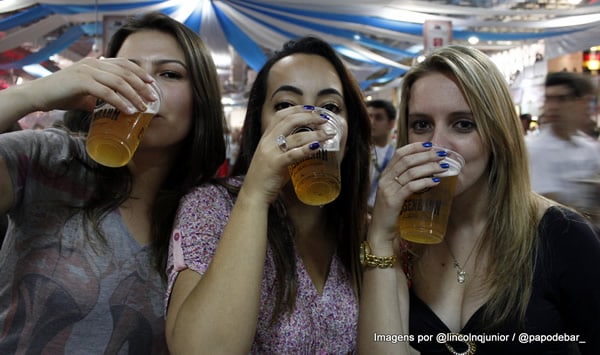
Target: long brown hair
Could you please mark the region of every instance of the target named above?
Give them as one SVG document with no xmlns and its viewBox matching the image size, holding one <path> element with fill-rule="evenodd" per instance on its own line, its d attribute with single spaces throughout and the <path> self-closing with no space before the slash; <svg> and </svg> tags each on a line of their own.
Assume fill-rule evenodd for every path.
<svg viewBox="0 0 600 355">
<path fill-rule="evenodd" d="M 223 126 L 224 118 L 217 72 L 209 50 L 197 34 L 181 23 L 161 13 L 154 12 L 138 17 L 132 17 L 120 28 L 114 34 L 107 45 L 106 57 L 115 57 L 125 40 L 133 33 L 148 30 L 156 30 L 171 35 L 183 50 L 191 83 L 192 97 L 192 121 L 191 128 L 181 147 L 179 155 L 173 163 L 168 175 L 161 186 L 153 206 L 152 215 L 152 245 L 156 258 L 156 268 L 164 276 L 169 238 L 180 198 L 194 186 L 199 185 L 214 177 L 218 168 L 225 159 L 225 147 Z M 131 176 L 127 168 L 113 169 L 96 166 L 96 170 L 101 177 L 98 181 L 95 196 L 85 209 L 97 228 L 100 219 L 107 213 L 121 204 L 129 197 L 131 190 Z"/>
<path fill-rule="evenodd" d="M 240 144 L 240 155 L 232 171 L 233 175 L 245 175 L 262 135 L 261 117 L 263 105 L 266 99 L 268 76 L 273 65 L 283 58 L 300 53 L 321 56 L 331 63 L 342 83 L 344 99 L 348 114 L 348 134 L 345 153 L 341 166 L 342 189 L 338 199 L 322 208 L 329 222 L 328 229 L 335 231 L 337 252 L 346 270 L 351 273 L 355 288 L 358 294 L 361 273 L 358 261 L 359 245 L 366 232 L 367 200 L 369 184 L 368 180 L 369 158 L 370 123 L 361 92 L 355 80 L 346 68 L 331 46 L 322 40 L 314 37 L 304 37 L 287 43 L 267 61 L 258 74 L 250 91 L 248 106 Z M 293 242 L 293 227 L 285 215 L 283 204 L 276 202 L 269 208 L 268 241 L 273 253 L 276 270 L 277 293 L 274 320 L 284 312 L 292 313 L 294 306 L 297 282 Z"/>
</svg>

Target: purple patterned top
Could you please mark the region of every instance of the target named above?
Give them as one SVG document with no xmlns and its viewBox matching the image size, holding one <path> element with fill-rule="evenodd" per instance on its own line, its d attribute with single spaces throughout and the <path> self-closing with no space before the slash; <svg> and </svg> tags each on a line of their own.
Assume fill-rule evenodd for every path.
<svg viewBox="0 0 600 355">
<path fill-rule="evenodd" d="M 296 263 L 298 283 L 298 291 L 295 310 L 290 317 L 280 317 L 279 321 L 270 328 L 269 324 L 275 303 L 275 268 L 272 258 L 272 251 L 268 247 L 265 264 L 261 295 L 261 303 L 255 339 L 251 349 L 251 353 L 286 353 L 343 354 L 355 352 L 358 311 L 358 304 L 353 292 L 350 274 L 343 266 L 337 255 L 332 258 L 330 269 L 322 294 L 318 293 L 307 272 L 301 258 L 296 252 Z M 229 218 L 234 201 L 228 192 L 221 186 L 205 185 L 196 189 L 183 198 L 180 205 L 170 243 L 167 271 L 168 279 L 167 302 L 179 271 L 189 268 L 201 274 L 205 273 L 213 257 L 222 232 Z"/>
</svg>

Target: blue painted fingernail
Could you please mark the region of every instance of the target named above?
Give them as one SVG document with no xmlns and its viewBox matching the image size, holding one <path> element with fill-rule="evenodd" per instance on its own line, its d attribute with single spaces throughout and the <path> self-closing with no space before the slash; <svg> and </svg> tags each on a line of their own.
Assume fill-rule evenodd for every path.
<svg viewBox="0 0 600 355">
<path fill-rule="evenodd" d="M 441 162 L 440 167 L 444 169 L 447 169 L 451 166 L 447 163 L 442 163 Z"/>
<path fill-rule="evenodd" d="M 426 148 L 428 148 L 432 147 L 432 143 L 430 142 L 426 142 L 422 143 L 422 146 Z"/>
<path fill-rule="evenodd" d="M 320 143 L 318 142 L 314 142 L 310 144 L 309 147 L 311 150 L 315 150 L 319 148 L 320 148 Z"/>
<path fill-rule="evenodd" d="M 441 181 L 439 177 L 433 177 L 432 180 L 433 182 L 438 183 Z"/>
<path fill-rule="evenodd" d="M 322 113 L 318 114 L 321 115 L 319 116 L 325 119 L 328 120 L 331 118 L 326 114 Z"/>
<path fill-rule="evenodd" d="M 445 151 L 438 151 L 437 154 L 439 157 L 443 157 L 447 156 L 447 152 Z"/>
<path fill-rule="evenodd" d="M 304 105 L 303 108 L 307 110 L 314 110 L 315 108 L 315 106 L 309 105 Z"/>
</svg>

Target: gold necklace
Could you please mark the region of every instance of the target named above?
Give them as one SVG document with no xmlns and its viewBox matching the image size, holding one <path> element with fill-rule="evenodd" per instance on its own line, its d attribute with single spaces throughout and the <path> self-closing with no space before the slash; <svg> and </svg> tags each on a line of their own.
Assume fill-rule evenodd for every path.
<svg viewBox="0 0 600 355">
<path fill-rule="evenodd" d="M 463 265 L 465 265 L 461 266 L 454 255 L 446 239 L 444 237 L 444 241 L 453 260 L 454 266 L 456 270 L 457 278 L 457 282 L 462 285 L 465 281 L 466 276 L 466 272 L 464 271 L 464 267 L 467 267 L 466 266 L 474 251 L 478 243 L 478 241 L 474 244 L 472 248 Z"/>
<path fill-rule="evenodd" d="M 471 355 L 475 354 L 477 348 L 476 343 L 469 341 L 463 341 L 463 342 L 467 347 L 467 349 L 463 352 L 459 352 L 453 347 L 449 344 L 448 343 L 444 343 L 445 346 L 449 352 L 455 355 Z"/>
</svg>

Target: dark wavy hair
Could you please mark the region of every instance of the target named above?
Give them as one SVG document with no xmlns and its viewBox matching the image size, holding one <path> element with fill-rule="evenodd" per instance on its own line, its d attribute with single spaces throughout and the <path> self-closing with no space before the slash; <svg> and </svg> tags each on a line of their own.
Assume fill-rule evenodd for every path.
<svg viewBox="0 0 600 355">
<path fill-rule="evenodd" d="M 352 275 L 357 296 L 359 291 L 361 273 L 358 261 L 359 245 L 366 232 L 367 201 L 369 184 L 369 157 L 370 123 L 361 91 L 356 81 L 347 69 L 332 47 L 321 39 L 313 37 L 304 37 L 288 42 L 268 60 L 259 72 L 250 91 L 246 116 L 241 136 L 239 157 L 232 171 L 232 175 L 237 176 L 245 175 L 262 135 L 261 114 L 266 99 L 268 78 L 272 67 L 281 59 L 296 54 L 316 55 L 324 58 L 333 65 L 342 85 L 344 99 L 347 112 L 348 134 L 345 153 L 341 166 L 341 193 L 335 201 L 322 207 L 330 224 L 326 227 L 335 231 L 337 252 L 344 266 Z M 273 251 L 274 262 L 276 267 L 276 304 L 273 316 L 273 321 L 283 313 L 293 311 L 295 302 L 297 282 L 293 241 L 293 227 L 285 215 L 283 204 L 276 202 L 270 207 L 268 226 L 268 242 Z"/>
<path fill-rule="evenodd" d="M 198 35 L 183 24 L 161 13 L 153 12 L 139 17 L 132 17 L 120 28 L 113 35 L 107 46 L 106 57 L 115 57 L 126 39 L 133 33 L 150 30 L 160 31 L 173 37 L 184 52 L 192 90 L 192 124 L 189 132 L 181 144 L 180 151 L 158 193 L 153 205 L 152 216 L 152 246 L 156 259 L 156 267 L 164 278 L 169 238 L 180 198 L 194 186 L 199 185 L 213 178 L 225 158 L 224 125 L 224 117 L 217 71 L 212 59 L 210 52 Z M 86 215 L 94 222 L 94 228 L 98 231 L 99 222 L 103 216 L 124 202 L 130 196 L 132 177 L 127 168 L 111 169 L 100 166 L 93 166 L 99 177 L 94 196 L 84 208 Z"/>
</svg>

